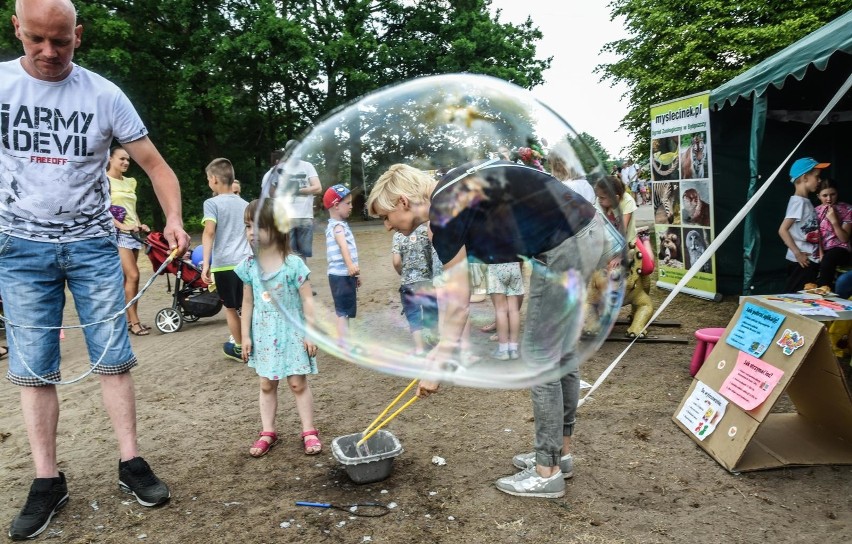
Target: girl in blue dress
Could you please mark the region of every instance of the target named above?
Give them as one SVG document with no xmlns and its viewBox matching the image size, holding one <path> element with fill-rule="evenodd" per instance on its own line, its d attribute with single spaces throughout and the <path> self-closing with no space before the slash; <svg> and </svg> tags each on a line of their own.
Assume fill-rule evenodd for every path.
<svg viewBox="0 0 852 544">
<path fill-rule="evenodd" d="M 259 401 L 262 426 L 259 438 L 250 449 L 250 455 L 261 458 L 279 441 L 275 423 L 278 401 L 277 397 L 279 381 L 285 378 L 295 397 L 295 405 L 301 421 L 305 455 L 316 455 L 323 449 L 313 422 L 313 397 L 306 375 L 317 373 L 316 358 L 317 346 L 304 336 L 305 325 L 312 326 L 314 317 L 312 289 L 308 278 L 310 271 L 302 260 L 290 252 L 289 235 L 276 228 L 272 199 L 266 199 L 261 206 L 258 200 L 251 201 L 245 212 L 246 235 L 256 252 L 234 270 L 244 283 L 244 293 L 241 322 L 243 339 L 242 355 L 249 367 L 254 368 L 260 377 Z"/>
</svg>

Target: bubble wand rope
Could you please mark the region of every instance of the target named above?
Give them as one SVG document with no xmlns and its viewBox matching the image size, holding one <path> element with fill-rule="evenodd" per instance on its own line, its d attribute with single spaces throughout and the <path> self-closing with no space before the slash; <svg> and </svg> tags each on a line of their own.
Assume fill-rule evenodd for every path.
<svg viewBox="0 0 852 544">
<path fill-rule="evenodd" d="M 57 330 L 66 329 L 82 329 L 116 320 L 121 317 L 132 304 L 136 303 L 139 299 L 168 265 L 173 261 L 177 254 L 176 248 L 133 298 L 120 310 L 111 316 L 99 321 L 85 324 L 62 326 L 57 327 L 53 326 L 19 325 L 11 323 L 5 316 L 0 315 L 0 320 L 5 322 L 7 332 L 11 343 L 17 344 L 14 331 L 15 327 L 23 329 Z M 69 385 L 77 382 L 87 377 L 99 366 L 112 344 L 115 331 L 114 327 L 110 329 L 110 333 L 102 353 L 96 362 L 91 365 L 90 369 L 75 379 L 67 381 L 58 381 L 48 380 L 36 374 L 27 363 L 22 353 L 19 351 L 18 356 L 25 369 L 35 378 L 47 385 Z"/>
<path fill-rule="evenodd" d="M 418 399 L 416 396 L 411 398 L 402 406 L 380 424 L 375 426 L 395 404 L 399 402 L 402 397 L 411 390 L 418 381 L 418 379 L 413 379 L 408 385 L 370 424 L 362 433 L 362 438 L 356 444 L 356 448 L 362 445 L 379 430 L 391 421 L 405 409 Z"/>
<path fill-rule="evenodd" d="M 827 105 L 801 140 L 791 151 L 762 186 L 758 189 L 745 205 L 725 227 L 671 291 L 643 329 L 642 333 L 653 323 L 670 302 L 707 262 L 721 245 L 730 235 L 768 189 L 776 178 L 784 166 L 807 138 L 852 86 L 852 73 Z M 579 400 L 578 407 L 582 405 L 608 376 L 619 363 L 639 338 L 638 334 L 604 371 L 595 382 L 584 397 Z"/>
</svg>

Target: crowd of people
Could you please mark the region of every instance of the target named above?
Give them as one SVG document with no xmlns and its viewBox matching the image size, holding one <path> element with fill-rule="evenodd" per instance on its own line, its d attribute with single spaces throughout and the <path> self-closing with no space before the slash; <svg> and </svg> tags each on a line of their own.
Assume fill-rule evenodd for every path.
<svg viewBox="0 0 852 544">
<path fill-rule="evenodd" d="M 150 334 L 133 301 L 139 290 L 138 252 L 148 228 L 137 216 L 135 178 L 125 177 L 132 160 L 149 176 L 165 217 L 164 238 L 179 255 L 188 250 L 190 240 L 183 224 L 179 180 L 148 137 L 148 131 L 127 96 L 113 83 L 71 61 L 83 35 L 71 0 L 17 0 L 12 23 L 25 52 L 21 58 L 0 63 L 0 92 L 13 115 L 26 111 L 54 112 L 69 121 L 79 111 L 93 112 L 99 130 L 89 133 L 84 152 L 68 146 L 47 151 L 68 160 L 37 161 L 45 150 L 0 148 L 0 168 L 14 175 L 0 177 L 0 292 L 5 316 L 16 334 L 9 346 L 7 380 L 21 388 L 21 406 L 35 472 L 26 500 L 7 533 L 15 540 L 37 537 L 69 499 L 68 482 L 57 461 L 57 430 L 60 408 L 56 386 L 61 384 L 59 337 L 66 286 L 73 295 L 103 399 L 118 442 L 118 486 L 147 508 L 167 503 L 172 495 L 167 484 L 158 478 L 139 450 L 132 369 L 138 364 L 128 336 Z M 412 338 L 413 354 L 435 360 L 464 359 L 470 342 L 469 298 L 475 283 L 483 282 L 494 306 L 497 345 L 490 357 L 502 361 L 524 358 L 529 364 L 562 368 L 560 379 L 530 388 L 535 425 L 534 448 L 510 459 L 520 472 L 496 481 L 496 489 L 515 496 L 560 498 L 575 468 L 571 450 L 579 392 L 579 359 L 560 334 L 572 326 L 562 311 L 564 289 L 547 278 L 574 269 L 585 275 L 618 264 L 626 242 L 636 238 L 634 215 L 637 205 L 649 202 L 647 186 L 632 161 L 592 187 L 559 144 L 550 149 L 499 147 L 494 157 L 455 166 L 436 177 L 404 163 L 393 165 L 377 179 L 365 207 L 393 233 L 389 261 L 400 276 L 399 294 Z M 328 281 L 335 309 L 337 341 L 345 349 L 349 340 L 349 320 L 357 317 L 357 291 L 361 281 L 357 242 L 348 221 L 352 211 L 352 193 L 343 183 L 323 189 L 314 165 L 294 155 L 298 142 L 292 140 L 273 157 L 273 165 L 262 181 L 264 200 L 243 200 L 233 166 L 227 158 L 212 159 L 205 171 L 213 196 L 203 203 L 201 271 L 203 281 L 215 284 L 224 304 L 229 337 L 222 347 L 224 356 L 245 363 L 259 376 L 260 431 L 247 454 L 260 458 L 279 442 L 276 420 L 279 383 L 284 379 L 294 396 L 306 455 L 318 455 L 324 448 L 314 423 L 313 398 L 308 377 L 317 373 L 317 345 L 279 311 L 281 304 L 307 328 L 316 320 L 309 258 L 313 257 L 314 199 L 320 195 L 329 218 L 325 233 Z M 800 158 L 790 171 L 795 190 L 779 233 L 789 249 L 791 290 L 812 282 L 831 286 L 837 266 L 848 263 L 852 207 L 837 201 L 836 186 L 818 177 L 827 164 Z M 70 122 L 38 127 L 55 133 L 43 142 L 62 142 L 73 128 Z M 458 207 L 460 193 L 474 187 L 493 196 Z M 424 399 L 439 391 L 440 383 L 421 379 L 416 394 Z M 526 214 L 518 232 L 506 233 L 506 214 Z M 285 205 L 288 228 L 281 228 L 277 204 Z M 807 197 L 818 189 L 822 205 L 814 209 Z M 526 322 L 521 326 L 521 306 L 527 300 Z M 474 262 L 485 266 L 476 282 Z M 41 274 L 39 282 L 30 281 L 34 270 Z"/>
<path fill-rule="evenodd" d="M 21 329 L 10 346 L 8 379 L 22 388 L 21 401 L 36 473 L 24 506 L 9 528 L 12 539 L 38 536 L 68 499 L 68 484 L 56 460 L 57 384 L 61 383 L 58 337 L 66 285 L 71 288 L 82 323 L 95 323 L 84 330 L 109 414 L 119 442 L 118 485 L 145 507 L 166 503 L 172 494 L 138 452 L 131 370 L 137 363 L 127 336 L 150 334 L 132 301 L 138 292 L 139 272 L 135 262 L 147 227 L 137 217 L 135 179 L 125 176 L 132 159 L 149 175 L 166 217 L 164 236 L 179 254 L 188 248 L 189 238 L 183 227 L 178 180 L 147 136 L 147 130 L 126 96 L 114 84 L 71 62 L 83 34 L 69 0 L 21 0 L 12 21 L 25 56 L 0 64 L 3 94 L 18 110 L 48 105 L 54 112 L 94 111 L 103 130 L 89 140 L 87 155 L 47 165 L 4 149 L 0 157 L 7 171 L 18 171 L 16 198 L 0 201 L 3 251 L 0 272 L 5 314 L 11 324 L 36 323 L 38 327 Z M 497 481 L 497 488 L 509 494 L 538 497 L 561 497 L 574 466 L 570 451 L 579 391 L 578 359 L 560 340 L 557 304 L 561 304 L 560 287 L 545 279 L 549 273 L 577 269 L 586 274 L 618 258 L 624 242 L 611 224 L 631 227 L 634 206 L 622 180 L 612 177 L 592 187 L 558 146 L 548 152 L 535 147 L 498 148 L 498 160 L 457 165 L 438 179 L 408 165 L 394 165 L 378 179 L 366 207 L 395 233 L 390 252 L 392 265 L 400 275 L 400 297 L 413 339 L 414 354 L 434 358 L 463 356 L 470 332 L 468 296 L 441 296 L 447 285 L 470 294 L 472 261 L 488 265 L 482 275 L 494 307 L 497 344 L 491 357 L 500 361 L 523 357 L 542 365 L 556 364 L 565 370 L 560 380 L 531 388 L 536 427 L 535 450 L 512 458 L 520 473 Z M 268 200 L 248 202 L 241 197 L 233 166 L 227 158 L 213 159 L 204 170 L 213 196 L 203 203 L 201 273 L 203 281 L 215 284 L 224 304 L 229 337 L 223 345 L 224 356 L 247 363 L 259 376 L 260 432 L 247 453 L 263 457 L 279 440 L 275 423 L 280 380 L 287 380 L 301 421 L 305 455 L 315 455 L 324 448 L 313 420 L 313 397 L 307 377 L 316 373 L 316 346 L 283 317 L 276 304 L 284 304 L 308 326 L 314 321 L 314 303 L 308 261 L 313 255 L 314 200 L 323 190 L 314 165 L 292 154 L 299 142 L 289 141 L 262 182 Z M 356 318 L 360 270 L 356 240 L 347 221 L 352 211 L 352 195 L 345 185 L 331 185 L 321 196 L 330 218 L 325 232 L 328 281 L 334 303 L 338 342 L 346 346 L 350 319 Z M 478 201 L 452 218 L 433 221 L 474 175 L 487 191 L 501 191 L 500 199 Z M 501 235 L 501 213 L 522 213 L 532 191 L 542 201 L 516 237 Z M 277 224 L 272 198 L 285 204 L 288 229 Z M 51 271 L 50 277 L 38 284 L 25 280 L 32 269 Z M 422 380 L 417 395 L 427 397 L 438 390 L 439 384 Z M 25 367 L 18 346 L 39 346 L 26 354 L 31 366 Z M 428 328 L 437 330 L 433 349 L 423 336 Z M 529 294 L 525 290 L 522 262 L 530 267 Z M 520 309 L 526 294 L 529 303 L 523 328 Z M 126 306 L 126 318 L 106 319 Z M 268 294 L 271 276 L 281 292 Z M 43 176 L 47 167 L 67 174 Z M 58 186 L 51 179 L 80 180 Z M 508 209 L 491 209 L 491 202 L 502 202 Z M 102 283 L 104 273 L 121 281 Z M 544 230 L 554 234 L 545 239 L 537 235 Z M 61 195 L 47 202 L 43 195 Z M 599 252 L 588 259 L 589 247 Z M 65 251 L 45 251 L 58 245 Z M 518 161 L 533 168 L 516 168 Z"/>
<path fill-rule="evenodd" d="M 624 187 L 626 192 L 630 193 L 637 205 L 648 205 L 652 203 L 651 190 L 651 184 L 646 171 L 642 166 L 637 166 L 632 159 L 627 159 L 624 163 L 616 164 L 612 167 L 611 175 L 620 179 Z"/>
<path fill-rule="evenodd" d="M 150 179 L 166 219 L 163 234 L 173 251 L 184 255 L 191 241 L 183 226 L 179 181 L 147 135 L 147 129 L 126 95 L 110 81 L 71 62 L 83 31 L 70 0 L 19 0 L 12 21 L 25 55 L 0 64 L 0 89 L 11 111 L 53 111 L 71 120 L 78 111 L 94 112 L 99 130 L 89 135 L 85 154 L 69 147 L 49 151 L 68 160 L 32 161 L 34 151 L 0 148 L 0 165 L 15 178 L 0 177 L 0 190 L 10 197 L 0 200 L 0 287 L 8 326 L 16 331 L 9 348 L 7 379 L 21 387 L 21 406 L 36 474 L 25 501 L 8 532 L 15 540 L 37 537 L 69 499 L 68 482 L 57 461 L 58 386 L 61 382 L 59 339 L 66 287 L 71 290 L 108 413 L 118 442 L 118 480 L 120 489 L 148 508 L 169 502 L 171 491 L 139 453 L 136 426 L 135 394 L 130 370 L 138 364 L 128 336 L 150 334 L 132 302 L 139 290 L 138 252 L 148 228 L 137 216 L 135 179 L 124 176 L 133 160 Z M 512 460 L 523 471 L 498 483 L 498 489 L 516 495 L 555 497 L 564 494 L 564 481 L 573 471 L 569 448 L 579 390 L 578 361 L 555 338 L 549 305 L 560 299 L 555 286 L 542 279 L 551 270 L 581 269 L 585 272 L 618 256 L 622 240 L 587 200 L 592 195 L 577 172 L 566 171 L 564 185 L 541 169 L 545 158 L 539 150 L 521 148 L 516 158 L 497 163 L 512 182 L 504 188 L 509 204 L 532 185 L 553 188 L 573 210 L 565 216 L 552 198 L 539 204 L 553 213 L 539 214 L 516 245 L 501 246 L 499 236 L 479 240 L 466 230 L 427 227 L 433 190 L 439 205 L 457 186 L 467 167 L 452 169 L 439 181 L 407 165 L 396 165 L 378 180 L 368 202 L 369 211 L 398 233 L 390 252 L 400 276 L 400 292 L 417 353 L 427 356 L 422 331 L 437 322 L 438 342 L 428 357 L 454 356 L 469 327 L 466 302 L 440 295 L 448 284 L 468 286 L 467 255 L 489 264 L 487 276 L 496 312 L 498 344 L 494 358 L 513 359 L 529 345 L 527 356 L 544 364 L 559 363 L 567 371 L 561 380 L 532 389 L 537 428 L 535 450 Z M 269 277 L 281 278 L 275 302 L 288 304 L 309 326 L 314 317 L 309 265 L 313 243 L 313 200 L 323 189 L 313 165 L 292 156 L 293 141 L 278 155 L 289 158 L 286 170 L 278 160 L 263 181 L 264 192 L 286 206 L 287 230 L 279 228 L 271 197 L 262 202 L 243 200 L 231 161 L 217 157 L 205 167 L 212 196 L 203 203 L 201 273 L 203 280 L 215 284 L 224 304 L 230 339 L 222 345 L 224 356 L 247 363 L 258 374 L 261 430 L 247 452 L 256 458 L 264 455 L 279 441 L 275 422 L 279 381 L 285 379 L 295 398 L 306 454 L 315 455 L 324 449 L 313 421 L 313 399 L 307 377 L 316 373 L 316 346 L 283 318 L 267 292 Z M 356 242 L 347 221 L 352 209 L 352 194 L 344 185 L 332 185 L 322 196 L 330 217 L 326 231 L 328 273 L 341 343 L 347 340 L 349 319 L 356 318 L 360 272 Z M 519 257 L 534 258 L 527 323 L 520 338 L 519 311 L 524 293 Z M 50 126 L 60 143 L 73 128 L 67 122 Z M 579 258 L 579 244 L 601 249 L 595 259 Z M 439 384 L 421 382 L 417 394 L 427 398 Z M 513 160 L 528 161 L 536 170 L 512 169 Z M 534 234 L 543 228 L 554 233 L 545 243 Z M 44 275 L 40 282 L 29 281 L 35 270 Z M 572 183 L 584 197 L 568 188 Z"/>
</svg>

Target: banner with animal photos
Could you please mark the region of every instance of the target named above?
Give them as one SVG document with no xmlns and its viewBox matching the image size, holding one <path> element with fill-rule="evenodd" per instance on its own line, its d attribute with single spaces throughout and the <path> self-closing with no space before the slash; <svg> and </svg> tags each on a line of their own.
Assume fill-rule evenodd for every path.
<svg viewBox="0 0 852 544">
<path fill-rule="evenodd" d="M 654 236 L 657 252 L 658 287 L 672 289 L 712 242 L 715 235 L 712 209 L 713 203 L 709 103 L 709 91 L 653 106 L 650 110 L 651 124 L 651 147 L 650 166 L 652 193 L 652 203 L 654 207 Z M 715 256 L 704 265 L 687 285 L 685 292 L 705 298 L 716 299 Z"/>
</svg>

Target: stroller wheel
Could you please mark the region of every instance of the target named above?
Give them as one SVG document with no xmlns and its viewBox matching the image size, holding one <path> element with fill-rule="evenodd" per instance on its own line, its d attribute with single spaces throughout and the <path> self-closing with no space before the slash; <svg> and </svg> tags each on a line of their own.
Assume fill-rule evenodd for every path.
<svg viewBox="0 0 852 544">
<path fill-rule="evenodd" d="M 155 324 L 158 330 L 163 333 L 169 333 L 178 332 L 182 327 L 184 319 L 180 312 L 172 308 L 164 308 L 157 313 L 155 320 Z"/>
<path fill-rule="evenodd" d="M 189 313 L 183 313 L 183 320 L 190 323 L 194 323 L 194 322 L 198 321 L 199 317 L 193 314 Z"/>
</svg>

